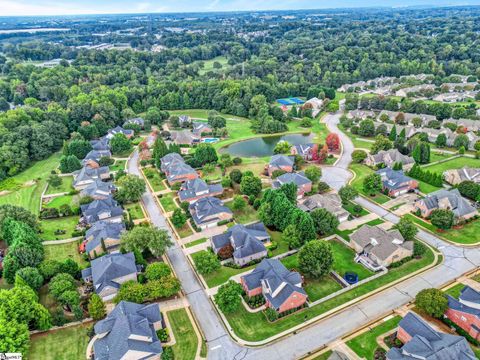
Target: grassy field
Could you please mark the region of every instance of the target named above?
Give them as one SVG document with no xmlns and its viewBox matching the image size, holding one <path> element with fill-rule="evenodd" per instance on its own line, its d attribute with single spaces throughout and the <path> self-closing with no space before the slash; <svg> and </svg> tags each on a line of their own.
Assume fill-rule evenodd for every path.
<svg viewBox="0 0 480 360">
<path fill-rule="evenodd" d="M 130 215 L 131 219 L 134 220 L 144 219 L 145 217 L 140 204 L 138 203 L 131 203 L 133 204 L 129 204 L 125 205 L 125 208 Z"/>
<path fill-rule="evenodd" d="M 390 198 L 384 194 L 378 193 L 373 197 L 366 193 L 363 188 L 363 182 L 365 178 L 369 175 L 375 172 L 365 165 L 359 164 L 350 164 L 350 169 L 357 175 L 354 179 L 351 184 L 357 191 L 367 197 L 371 200 L 376 202 L 382 204 L 390 200 Z"/>
<path fill-rule="evenodd" d="M 460 168 L 467 167 L 471 167 L 476 168 L 480 167 L 480 160 L 472 158 L 466 157 L 458 157 L 438 164 L 430 165 L 423 166 L 424 169 L 435 173 L 442 173 L 447 170 Z"/>
<path fill-rule="evenodd" d="M 149 182 L 155 192 L 162 191 L 166 189 L 166 187 L 162 179 L 158 170 L 154 168 L 144 168 L 143 171 Z"/>
<path fill-rule="evenodd" d="M 273 250 L 270 250 L 269 253 L 272 256 L 276 256 L 280 254 L 282 254 L 288 251 L 289 249 L 288 242 L 284 239 L 282 238 L 282 234 L 281 232 L 269 230 L 267 228 L 267 230 L 271 237 L 271 241 L 276 243 L 277 244 L 277 248 Z"/>
<path fill-rule="evenodd" d="M 159 196 L 159 200 L 162 206 L 166 212 L 174 211 L 178 206 L 176 204 L 174 198 L 177 194 L 173 192 L 165 194 Z"/>
<path fill-rule="evenodd" d="M 375 273 L 367 269 L 362 265 L 354 262 L 355 254 L 354 250 L 346 246 L 338 241 L 330 241 L 332 248 L 334 256 L 334 261 L 333 270 L 343 277 L 347 271 L 352 271 L 358 274 L 359 280 L 362 280 L 371 276 Z"/>
<path fill-rule="evenodd" d="M 70 242 L 72 243 L 53 245 L 45 245 L 45 260 L 55 260 L 62 261 L 70 258 L 75 261 L 79 264 L 81 268 L 85 268 L 88 264 L 78 252 L 78 242 Z"/>
<path fill-rule="evenodd" d="M 46 185 L 46 180 L 52 171 L 56 169 L 58 166 L 61 155 L 60 153 L 55 153 L 46 159 L 35 163 L 26 170 L 15 176 L 6 180 L 0 184 L 0 190 L 9 190 L 13 192 L 2 196 L 0 196 L 0 205 L 7 204 L 14 204 L 26 208 L 35 214 L 39 214 L 41 195 Z"/>
<path fill-rule="evenodd" d="M 349 201 L 349 202 L 341 206 L 346 210 L 351 214 L 354 215 L 355 213 L 353 210 L 354 206 L 356 205 Z M 359 213 L 359 217 L 364 216 L 369 214 L 369 213 L 366 209 L 362 208 L 361 212 Z"/>
<path fill-rule="evenodd" d="M 185 245 L 186 248 L 189 248 L 203 243 L 207 241 L 209 239 L 205 238 L 201 238 L 201 239 L 196 240 L 188 243 L 186 244 Z"/>
<path fill-rule="evenodd" d="M 240 210 L 234 210 L 233 207 L 233 201 L 232 201 L 224 203 L 225 207 L 226 206 L 233 212 L 234 218 L 237 223 L 244 224 L 250 223 L 256 221 L 258 221 L 258 215 L 256 210 L 251 206 L 247 204 L 244 209 Z"/>
<path fill-rule="evenodd" d="M 361 285 L 329 300 L 315 306 L 305 309 L 281 319 L 274 323 L 270 323 L 261 312 L 257 313 L 250 313 L 241 307 L 233 313 L 226 315 L 230 325 L 235 333 L 244 340 L 253 341 L 257 341 L 265 339 L 302 323 L 309 319 L 315 317 L 379 288 L 427 266 L 434 262 L 434 253 L 429 249 L 422 259 L 410 261 L 397 268 L 392 269 L 386 274 L 373 281 Z"/>
<path fill-rule="evenodd" d="M 173 310 L 166 313 L 172 328 L 172 331 L 176 341 L 176 344 L 172 346 L 174 354 L 176 359 L 189 360 L 195 359 L 195 357 L 198 345 L 198 339 L 192 324 L 185 309 L 176 309 L 178 310 Z"/>
<path fill-rule="evenodd" d="M 432 149 L 430 156 L 430 163 L 432 163 L 438 161 L 445 160 L 453 156 L 455 156 L 451 154 L 442 152 L 441 150 L 433 151 Z"/>
<path fill-rule="evenodd" d="M 115 160 L 115 162 L 114 164 L 109 166 L 110 171 L 115 172 L 119 170 L 125 170 L 126 160 Z"/>
<path fill-rule="evenodd" d="M 73 189 L 72 185 L 73 181 L 73 177 L 72 176 L 69 176 L 65 177 L 61 177 L 62 181 L 61 185 L 57 187 L 53 187 L 49 185 L 45 193 L 47 195 L 52 194 L 69 192 Z"/>
<path fill-rule="evenodd" d="M 71 216 L 67 217 L 63 217 L 55 219 L 41 220 L 40 223 L 42 231 L 40 235 L 41 238 L 46 241 L 67 239 L 73 237 L 72 234 L 79 220 L 78 216 Z M 54 234 L 58 230 L 64 230 L 66 234 Z"/>
<path fill-rule="evenodd" d="M 223 72 L 230 67 L 228 64 L 228 59 L 224 56 L 219 56 L 212 59 L 204 61 L 198 61 L 203 63 L 204 65 L 202 69 L 201 67 L 198 73 L 200 74 L 198 75 L 203 75 L 209 72 L 210 71 L 219 72 Z M 215 62 L 218 62 L 223 67 L 219 68 L 215 68 L 214 65 Z"/>
<path fill-rule="evenodd" d="M 57 331 L 51 331 L 46 333 L 34 335 L 31 338 L 31 342 L 28 359 L 43 360 L 74 360 L 85 359 L 86 350 L 89 339 L 87 335 L 87 329 L 94 324 L 92 323 L 65 328 Z"/>
<path fill-rule="evenodd" d="M 55 208 L 59 209 L 62 205 L 67 205 L 71 206 L 76 204 L 78 197 L 79 196 L 73 195 L 63 195 L 54 198 L 47 203 L 43 205 L 46 208 Z"/>
<path fill-rule="evenodd" d="M 427 194 L 438 190 L 441 188 L 432 185 L 420 180 L 416 179 L 418 181 L 419 185 L 419 191 L 425 194 Z"/>
<path fill-rule="evenodd" d="M 175 227 L 180 237 L 180 238 L 184 238 L 189 236 L 193 234 L 193 232 L 188 223 L 186 223 L 180 228 Z"/>
<path fill-rule="evenodd" d="M 373 360 L 375 351 L 379 346 L 376 340 L 377 337 L 386 333 L 391 330 L 395 329 L 398 325 L 402 318 L 399 316 L 395 316 L 370 330 L 365 332 L 350 340 L 346 344 L 360 357 L 369 360 Z"/>
</svg>

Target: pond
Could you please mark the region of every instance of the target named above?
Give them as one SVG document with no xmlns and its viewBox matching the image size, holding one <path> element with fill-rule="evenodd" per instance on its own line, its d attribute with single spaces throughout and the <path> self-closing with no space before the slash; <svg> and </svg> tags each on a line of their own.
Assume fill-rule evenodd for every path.
<svg viewBox="0 0 480 360">
<path fill-rule="evenodd" d="M 226 147 L 221 149 L 221 153 L 228 153 L 233 156 L 238 157 L 264 157 L 273 155 L 275 146 L 280 141 L 286 141 L 293 145 L 306 144 L 312 142 L 314 136 L 311 134 L 291 134 L 280 136 L 270 136 L 255 138 L 234 143 Z"/>
</svg>

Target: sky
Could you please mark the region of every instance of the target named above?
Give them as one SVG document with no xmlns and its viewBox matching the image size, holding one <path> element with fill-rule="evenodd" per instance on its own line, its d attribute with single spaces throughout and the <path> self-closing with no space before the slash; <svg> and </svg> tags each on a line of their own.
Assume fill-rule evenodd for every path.
<svg viewBox="0 0 480 360">
<path fill-rule="evenodd" d="M 353 7 L 373 7 L 377 6 L 390 7 L 425 5 L 433 4 L 439 6 L 470 5 L 480 5 L 480 0 L 338 0 L 334 1 L 328 0 L 261 0 L 255 1 L 247 0 L 152 0 L 22 0 L 0 0 L 0 16 L 24 16 L 92 14 L 129 13 L 186 12 L 232 11 L 265 10 L 315 9 L 330 8 Z"/>
</svg>

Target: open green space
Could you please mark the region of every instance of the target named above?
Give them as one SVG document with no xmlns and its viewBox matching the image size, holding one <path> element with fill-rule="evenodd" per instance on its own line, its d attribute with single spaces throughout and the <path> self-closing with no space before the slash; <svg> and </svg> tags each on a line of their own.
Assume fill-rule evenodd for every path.
<svg viewBox="0 0 480 360">
<path fill-rule="evenodd" d="M 256 210 L 251 206 L 247 204 L 244 209 L 240 210 L 234 210 L 233 207 L 233 201 L 230 201 L 223 204 L 228 207 L 233 213 L 234 219 L 237 223 L 244 224 L 250 223 L 253 222 L 258 221 L 258 215 Z"/>
<path fill-rule="evenodd" d="M 453 169 L 457 169 L 465 167 L 471 167 L 476 168 L 480 167 L 480 160 L 468 157 L 463 156 L 461 157 L 457 157 L 441 163 L 431 165 L 427 165 L 423 166 L 424 169 L 435 173 L 442 173 L 447 170 Z"/>
<path fill-rule="evenodd" d="M 438 151 L 431 151 L 430 156 L 430 163 L 431 163 L 448 159 L 455 155 L 452 154 L 443 152 L 440 150 Z"/>
<path fill-rule="evenodd" d="M 202 169 L 202 174 L 201 178 L 207 182 L 213 181 L 217 181 L 222 179 L 222 169 L 221 171 L 220 167 L 215 167 L 213 171 L 208 173 L 206 172 Z"/>
<path fill-rule="evenodd" d="M 160 202 L 162 206 L 166 212 L 170 212 L 175 210 L 178 207 L 174 199 L 176 195 L 176 193 L 172 192 L 164 194 L 158 196 Z"/>
<path fill-rule="evenodd" d="M 459 283 L 455 285 L 449 288 L 449 289 L 443 292 L 447 295 L 453 296 L 451 297 L 458 299 L 460 296 L 461 292 L 465 287 L 465 285 L 461 283 Z"/>
<path fill-rule="evenodd" d="M 363 182 L 366 177 L 374 173 L 374 171 L 365 165 L 361 164 L 350 164 L 350 168 L 356 175 L 351 184 L 358 192 L 367 197 L 371 200 L 380 204 L 383 204 L 392 199 L 389 198 L 389 197 L 381 193 L 378 193 L 373 196 L 364 191 L 363 186 Z"/>
<path fill-rule="evenodd" d="M 71 259 L 75 261 L 79 264 L 81 268 L 85 268 L 88 264 L 78 252 L 78 247 L 79 245 L 77 241 L 64 244 L 48 245 L 44 246 L 45 250 L 45 259 L 52 260 L 63 261 L 67 259 Z"/>
<path fill-rule="evenodd" d="M 202 238 L 188 243 L 186 245 L 185 243 L 185 247 L 188 248 L 201 244 L 205 243 L 208 239 L 206 238 Z"/>
<path fill-rule="evenodd" d="M 401 320 L 402 318 L 399 316 L 395 316 L 367 331 L 361 334 L 350 340 L 346 344 L 360 357 L 369 360 L 373 360 L 375 351 L 379 346 L 376 339 L 380 336 L 396 328 Z"/>
<path fill-rule="evenodd" d="M 54 187 L 50 185 L 49 184 L 45 193 L 46 195 L 60 193 L 67 193 L 73 190 L 72 184 L 73 182 L 73 177 L 71 176 L 67 176 L 65 177 L 61 177 L 62 181 L 61 185 L 57 187 Z"/>
<path fill-rule="evenodd" d="M 145 217 L 141 206 L 139 202 L 125 205 L 125 208 L 129 214 L 131 218 L 131 220 L 135 220 L 144 219 Z"/>
<path fill-rule="evenodd" d="M 120 160 L 116 159 L 114 164 L 109 166 L 110 171 L 115 172 L 121 170 L 125 170 L 126 160 Z"/>
<path fill-rule="evenodd" d="M 182 227 L 178 228 L 179 227 L 175 227 L 176 230 L 181 239 L 189 236 L 193 234 L 193 232 L 188 223 L 185 223 Z"/>
<path fill-rule="evenodd" d="M 338 235 L 347 241 L 349 241 L 349 235 L 355 231 L 355 230 L 364 225 L 368 225 L 372 226 L 379 225 L 385 222 L 382 218 L 377 218 L 366 223 L 358 226 L 358 227 L 354 229 L 342 230 L 336 229 L 334 233 Z"/>
<path fill-rule="evenodd" d="M 85 359 L 87 346 L 90 338 L 87 335 L 87 329 L 94 324 L 90 323 L 88 324 L 83 324 L 62 329 L 34 335 L 31 338 L 31 342 L 28 359 L 43 360 L 74 360 Z"/>
<path fill-rule="evenodd" d="M 61 240 L 71 238 L 73 237 L 73 232 L 78 223 L 79 219 L 78 216 L 71 216 L 67 217 L 63 217 L 52 219 L 45 219 L 40 221 L 40 224 L 42 232 L 40 236 L 44 241 Z M 66 232 L 63 234 L 56 234 L 54 233 L 59 230 Z"/>
<path fill-rule="evenodd" d="M 160 174 L 158 170 L 154 168 L 144 168 L 143 170 L 144 174 L 148 180 L 154 192 L 162 191 L 166 189 L 166 187 Z"/>
<path fill-rule="evenodd" d="M 402 278 L 433 263 L 435 258 L 433 253 L 429 247 L 426 253 L 421 259 L 416 260 L 412 260 L 396 268 L 391 269 L 388 273 L 378 278 L 374 281 L 368 282 L 313 307 L 302 309 L 302 310 L 271 323 L 266 318 L 261 312 L 255 313 L 249 313 L 242 305 L 236 312 L 225 315 L 229 323 L 236 335 L 245 340 L 252 341 L 257 341 L 265 339 L 302 323 L 309 319 L 313 318 L 348 302 L 356 299 L 379 288 Z"/>
<path fill-rule="evenodd" d="M 357 205 L 350 201 L 345 204 L 342 205 L 343 208 L 353 215 L 357 215 L 356 214 L 353 209 Z M 362 206 L 362 209 L 360 213 L 359 212 L 358 217 L 364 216 L 369 214 L 369 212 L 365 209 Z"/>
<path fill-rule="evenodd" d="M 172 328 L 172 331 L 176 341 L 176 344 L 172 346 L 174 354 L 176 359 L 192 360 L 195 359 L 198 344 L 198 340 L 193 326 L 187 313 L 186 309 L 178 309 L 169 311 L 166 313 Z"/>
<path fill-rule="evenodd" d="M 42 206 L 46 207 L 44 208 L 55 208 L 59 209 L 62 205 L 67 205 L 71 206 L 75 205 L 78 196 L 72 195 L 61 195 L 63 196 L 59 196 L 52 199 Z"/>
<path fill-rule="evenodd" d="M 271 243 L 273 244 L 275 243 L 277 247 L 274 249 L 269 251 L 270 256 L 276 256 L 280 254 L 282 254 L 288 251 L 289 251 L 289 247 L 288 242 L 284 239 L 282 237 L 282 233 L 277 231 L 270 230 L 266 229 L 270 235 L 271 239 Z M 267 249 L 269 248 L 267 245 Z"/>
<path fill-rule="evenodd" d="M 355 251 L 338 241 L 333 240 L 329 242 L 331 244 L 334 256 L 334 261 L 333 270 L 343 277 L 346 272 L 355 272 L 358 276 L 360 281 L 374 275 L 374 273 L 366 268 L 362 265 L 354 261 L 355 255 Z"/>
<path fill-rule="evenodd" d="M 333 352 L 332 350 L 329 350 L 319 355 L 312 359 L 313 360 L 328 360 L 330 356 L 331 356 Z"/>
<path fill-rule="evenodd" d="M 427 183 L 423 181 L 416 179 L 418 181 L 419 187 L 420 188 L 418 188 L 421 193 L 428 194 L 435 191 L 439 190 L 441 188 Z"/>
</svg>

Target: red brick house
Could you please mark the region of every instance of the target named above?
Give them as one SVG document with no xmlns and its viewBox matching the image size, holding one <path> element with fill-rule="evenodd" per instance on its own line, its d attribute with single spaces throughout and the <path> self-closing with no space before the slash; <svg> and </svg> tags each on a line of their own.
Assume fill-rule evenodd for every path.
<svg viewBox="0 0 480 360">
<path fill-rule="evenodd" d="M 400 170 L 393 170 L 390 168 L 384 168 L 375 172 L 381 176 L 383 190 L 387 192 L 390 197 L 396 197 L 402 194 L 414 191 L 419 185 L 417 181 L 407 176 Z"/>
<path fill-rule="evenodd" d="M 445 314 L 445 316 L 468 333 L 472 337 L 477 340 L 480 340 L 480 292 L 477 291 L 466 285 L 462 290 L 458 300 L 448 295 L 448 309 Z"/>
<path fill-rule="evenodd" d="M 294 168 L 294 157 L 292 156 L 280 155 L 274 155 L 271 159 L 269 164 L 267 168 L 268 176 L 272 176 L 273 172 L 277 170 L 282 170 L 289 173 L 289 172 L 293 172 Z"/>
<path fill-rule="evenodd" d="M 266 302 L 266 306 L 275 309 L 278 313 L 282 313 L 286 311 L 302 307 L 306 302 L 308 297 L 305 291 L 302 287 L 302 277 L 298 272 L 290 271 L 277 259 L 264 259 L 252 272 L 241 277 L 241 284 L 246 293 L 250 297 L 263 294 Z"/>
<path fill-rule="evenodd" d="M 312 182 L 307 178 L 303 172 L 298 173 L 286 173 L 276 178 L 272 183 L 272 188 L 277 189 L 281 187 L 282 185 L 287 184 L 294 183 L 297 187 L 297 198 L 299 199 L 303 198 L 304 194 L 312 191 Z"/>
<path fill-rule="evenodd" d="M 306 144 L 300 144 L 292 146 L 291 151 L 291 155 L 297 155 L 301 156 L 304 160 L 309 161 L 311 161 L 315 154 L 315 150 L 319 147 L 312 143 L 308 143 Z"/>
</svg>

